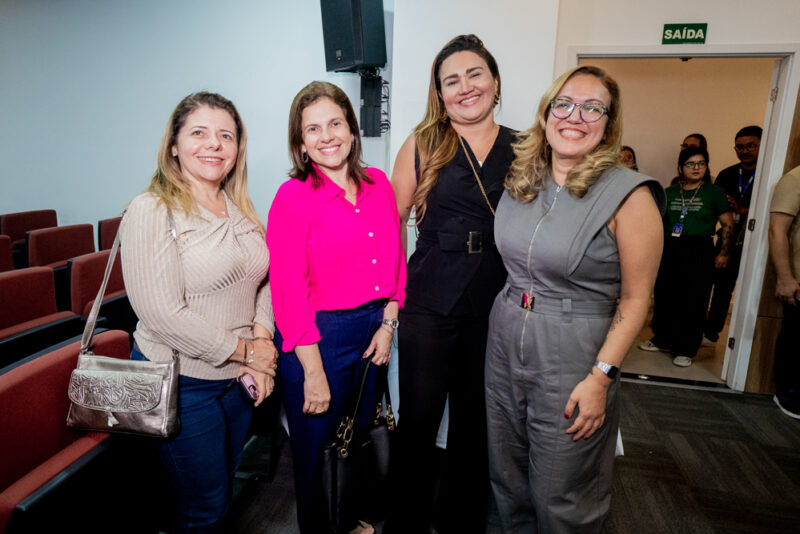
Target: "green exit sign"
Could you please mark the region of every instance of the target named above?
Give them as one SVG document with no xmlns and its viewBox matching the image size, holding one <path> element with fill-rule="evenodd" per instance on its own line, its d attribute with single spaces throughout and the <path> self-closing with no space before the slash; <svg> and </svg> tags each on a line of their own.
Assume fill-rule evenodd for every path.
<svg viewBox="0 0 800 534">
<path fill-rule="evenodd" d="M 662 35 L 662 44 L 704 44 L 706 39 L 708 23 L 693 23 L 691 24 L 665 24 Z"/>
</svg>

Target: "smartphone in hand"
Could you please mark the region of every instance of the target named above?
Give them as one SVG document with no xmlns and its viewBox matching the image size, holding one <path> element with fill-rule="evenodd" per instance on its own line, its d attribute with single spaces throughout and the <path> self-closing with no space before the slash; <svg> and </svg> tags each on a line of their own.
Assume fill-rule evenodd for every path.
<svg viewBox="0 0 800 534">
<path fill-rule="evenodd" d="M 246 373 L 238 377 L 238 381 L 241 389 L 244 394 L 249 398 L 255 401 L 258 397 L 259 393 L 257 384 L 254 377 L 250 373 Z"/>
</svg>

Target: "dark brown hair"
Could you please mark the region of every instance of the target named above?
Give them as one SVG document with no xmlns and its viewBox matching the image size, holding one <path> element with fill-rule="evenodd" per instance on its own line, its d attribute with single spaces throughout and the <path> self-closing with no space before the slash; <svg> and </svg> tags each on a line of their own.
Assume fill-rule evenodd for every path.
<svg viewBox="0 0 800 534">
<path fill-rule="evenodd" d="M 354 110 L 346 94 L 337 86 L 327 82 L 315 81 L 302 88 L 295 97 L 290 108 L 288 132 L 289 151 L 293 166 L 288 175 L 303 182 L 310 176 L 314 188 L 318 187 L 323 183 L 323 179 L 311 160 L 302 150 L 303 141 L 302 130 L 302 114 L 305 109 L 319 100 L 325 98 L 329 99 L 341 109 L 345 116 L 350 132 L 353 136 L 353 140 L 347 160 L 348 178 L 352 179 L 360 191 L 361 182 L 374 183 L 365 173 L 365 167 L 362 161 L 362 151 L 359 127 Z"/>
</svg>

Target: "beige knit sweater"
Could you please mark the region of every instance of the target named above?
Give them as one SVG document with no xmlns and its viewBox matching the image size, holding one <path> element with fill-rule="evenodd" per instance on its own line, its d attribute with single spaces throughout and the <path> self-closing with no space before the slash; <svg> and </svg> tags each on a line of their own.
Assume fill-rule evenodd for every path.
<svg viewBox="0 0 800 534">
<path fill-rule="evenodd" d="M 238 337 L 251 338 L 254 321 L 275 332 L 269 287 L 265 282 L 268 266 L 268 252 L 263 234 L 256 225 L 244 217 L 235 204 L 225 197 L 229 218 L 220 218 L 198 205 L 199 214 L 189 216 L 179 209 L 172 210 L 178 240 L 171 235 L 167 209 L 155 196 L 145 192 L 131 202 L 120 226 L 121 259 L 126 290 L 133 308 L 139 319 L 134 337 L 139 348 L 149 360 L 168 361 L 175 350 L 179 352 L 179 374 L 196 378 L 215 380 L 235 377 L 240 364 L 227 360 L 237 347 Z"/>
</svg>

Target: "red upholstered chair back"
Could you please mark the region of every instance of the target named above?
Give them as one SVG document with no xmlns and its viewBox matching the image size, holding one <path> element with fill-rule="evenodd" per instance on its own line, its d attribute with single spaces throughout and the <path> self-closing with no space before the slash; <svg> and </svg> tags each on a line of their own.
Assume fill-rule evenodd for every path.
<svg viewBox="0 0 800 534">
<path fill-rule="evenodd" d="M 28 257 L 30 266 L 52 266 L 58 262 L 65 262 L 70 258 L 95 251 L 94 243 L 93 228 L 91 224 L 72 225 L 36 230 L 28 232 Z"/>
<path fill-rule="evenodd" d="M 12 250 L 12 244 L 10 236 L 6 235 L 0 235 L 0 272 L 2 272 L 14 269 Z"/>
<path fill-rule="evenodd" d="M 0 470 L 0 492 L 24 475 L 84 434 L 70 429 L 65 424 L 69 406 L 67 391 L 71 373 L 77 364 L 80 342 L 76 342 L 30 361 L 0 376 L 0 428 L 4 437 L 0 441 L 0 456 L 3 460 Z M 126 332 L 116 330 L 99 333 L 94 337 L 92 350 L 97 354 L 122 358 L 129 358 L 129 337 Z"/>
<path fill-rule="evenodd" d="M 112 218 L 98 221 L 98 238 L 99 250 L 106 250 L 112 248 L 122 217 Z"/>
<path fill-rule="evenodd" d="M 69 272 L 71 300 L 71 310 L 78 315 L 83 314 L 88 304 L 93 303 L 102 282 L 110 251 L 105 250 L 73 258 L 69 262 Z M 105 296 L 124 290 L 124 284 L 119 253 L 118 251 L 109 279 L 106 289 Z"/>
<path fill-rule="evenodd" d="M 57 226 L 57 218 L 55 210 L 40 210 L 3 214 L 0 218 L 0 234 L 8 235 L 11 239 L 13 243 L 24 240 L 26 236 L 26 232 L 32 230 Z"/>
<path fill-rule="evenodd" d="M 31 267 L 29 268 L 21 269 L 0 273 L 0 325 L 0 329 L 19 324 L 37 318 L 56 313 L 56 304 L 53 269 L 45 267 Z"/>
</svg>

